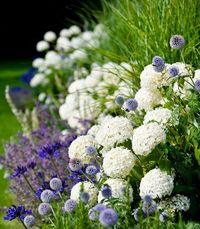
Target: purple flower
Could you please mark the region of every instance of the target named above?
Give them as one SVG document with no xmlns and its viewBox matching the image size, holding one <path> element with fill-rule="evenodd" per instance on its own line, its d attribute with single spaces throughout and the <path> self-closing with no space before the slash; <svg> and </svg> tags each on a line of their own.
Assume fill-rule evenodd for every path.
<svg viewBox="0 0 200 229">
<path fill-rule="evenodd" d="M 74 211 L 76 207 L 76 201 L 72 199 L 68 199 L 65 203 L 64 206 L 64 210 L 65 212 L 69 212 L 70 213 Z"/>
<path fill-rule="evenodd" d="M 61 146 L 62 145 L 58 142 L 56 142 L 52 144 L 47 143 L 49 144 L 47 144 L 43 147 L 42 148 L 42 149 L 38 151 L 38 156 L 39 154 L 40 158 L 44 159 L 45 158 L 49 158 L 53 157 L 58 158 L 60 155 L 58 151 Z"/>
<path fill-rule="evenodd" d="M 87 166 L 85 171 L 87 175 L 95 175 L 98 171 L 99 170 L 95 167 L 97 166 L 92 165 L 88 165 L 90 166 Z"/>
<path fill-rule="evenodd" d="M 178 75 L 179 75 L 179 68 L 175 65 L 173 65 L 169 67 L 168 72 L 168 73 L 170 77 L 174 77 Z"/>
<path fill-rule="evenodd" d="M 7 213 L 5 214 L 7 214 L 4 218 L 4 220 L 8 220 L 12 221 L 14 219 L 18 217 L 21 219 L 25 219 L 24 218 L 26 214 L 30 214 L 33 212 L 30 210 L 25 209 L 25 207 L 21 205 L 17 206 L 13 205 L 9 208 L 8 207 Z"/>
<path fill-rule="evenodd" d="M 92 155 L 96 153 L 97 151 L 95 147 L 93 146 L 88 146 L 86 149 L 86 153 L 90 155 Z"/>
<path fill-rule="evenodd" d="M 195 83 L 195 85 L 194 86 L 197 91 L 200 92 L 200 80 L 196 80 Z"/>
<path fill-rule="evenodd" d="M 163 212 L 161 212 L 161 215 L 160 213 L 159 218 L 160 222 L 165 222 L 166 218 L 170 217 L 169 216 L 167 213 Z"/>
<path fill-rule="evenodd" d="M 54 178 L 50 180 L 50 186 L 52 190 L 58 191 L 62 189 L 63 187 L 62 181 L 58 178 Z"/>
<path fill-rule="evenodd" d="M 157 72 L 162 72 L 163 71 L 165 67 L 165 63 L 162 57 L 158 56 L 154 56 L 156 57 L 153 57 L 152 62 L 153 69 Z"/>
<path fill-rule="evenodd" d="M 25 173 L 26 171 L 27 173 L 27 167 L 23 166 L 17 166 L 16 170 L 15 168 L 15 174 L 14 172 L 11 176 L 11 179 L 16 178 L 14 177 L 19 177 Z"/>
<path fill-rule="evenodd" d="M 81 161 L 78 159 L 71 159 L 69 163 L 69 167 L 71 170 L 76 172 L 81 170 L 83 166 L 82 165 Z"/>
<path fill-rule="evenodd" d="M 38 208 L 38 210 L 39 214 L 43 216 L 51 213 L 52 209 L 51 211 L 51 205 L 48 203 L 41 203 Z"/>
<path fill-rule="evenodd" d="M 128 99 L 125 103 L 125 108 L 130 111 L 135 110 L 136 110 L 138 106 L 138 102 L 134 99 Z"/>
<path fill-rule="evenodd" d="M 112 192 L 110 188 L 111 187 L 106 186 L 104 186 L 101 191 L 102 192 L 102 196 L 107 199 L 108 199 L 112 196 Z"/>
<path fill-rule="evenodd" d="M 40 198 L 41 198 L 42 202 L 47 203 L 48 203 L 55 197 L 53 192 L 52 191 L 47 189 L 47 190 L 42 191 Z"/>
<path fill-rule="evenodd" d="M 24 219 L 24 225 L 29 228 L 29 227 L 33 227 L 35 224 L 35 217 L 31 215 L 27 215 Z"/>
<path fill-rule="evenodd" d="M 115 102 L 118 106 L 122 106 L 124 103 L 124 97 L 122 96 L 117 96 L 115 100 Z"/>
<path fill-rule="evenodd" d="M 184 38 L 182 37 L 184 36 L 178 35 L 173 35 L 170 39 L 170 44 L 171 48 L 176 49 L 180 49 L 184 46 L 185 42 Z"/>
<path fill-rule="evenodd" d="M 143 198 L 143 202 L 150 204 L 151 204 L 153 200 L 151 196 L 149 195 L 145 195 Z"/>
<path fill-rule="evenodd" d="M 36 165 L 36 163 L 32 161 L 33 162 L 31 162 L 26 166 L 30 169 L 34 169 Z"/>
<path fill-rule="evenodd" d="M 107 208 L 106 205 L 102 204 L 98 204 L 94 206 L 93 209 L 98 212 L 99 212 L 99 213 Z"/>
<path fill-rule="evenodd" d="M 99 220 L 101 224 L 105 227 L 110 227 L 116 224 L 118 219 L 118 216 L 115 211 L 111 208 L 108 208 L 102 211 L 101 212 L 99 216 Z"/>
<path fill-rule="evenodd" d="M 152 214 L 156 211 L 157 207 L 157 205 L 155 201 L 150 202 L 152 203 L 144 202 L 143 201 L 142 209 L 143 211 L 147 216 Z"/>
<path fill-rule="evenodd" d="M 80 195 L 80 200 L 86 204 L 88 203 L 90 196 L 87 192 L 81 192 Z"/>
</svg>

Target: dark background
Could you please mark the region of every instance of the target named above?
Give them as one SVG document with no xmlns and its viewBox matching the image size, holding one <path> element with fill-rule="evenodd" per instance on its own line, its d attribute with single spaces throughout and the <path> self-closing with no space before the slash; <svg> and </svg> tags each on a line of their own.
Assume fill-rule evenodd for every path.
<svg viewBox="0 0 200 229">
<path fill-rule="evenodd" d="M 42 39 L 45 32 L 50 30 L 55 32 L 58 34 L 61 29 L 66 28 L 75 23 L 81 26 L 83 25 L 83 18 L 77 15 L 80 13 L 84 14 L 85 9 L 88 13 L 92 10 L 101 10 L 101 0 L 28 0 L 24 1 L 18 0 L 14 0 L 10 1 L 8 0 L 5 2 L 0 4 L 0 60 L 10 60 L 32 58 L 37 54 L 35 47 L 37 42 Z"/>
</svg>

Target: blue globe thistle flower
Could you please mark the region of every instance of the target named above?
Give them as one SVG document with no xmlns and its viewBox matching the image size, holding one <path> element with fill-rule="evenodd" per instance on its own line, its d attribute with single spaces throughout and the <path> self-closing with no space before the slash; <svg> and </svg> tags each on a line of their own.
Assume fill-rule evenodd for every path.
<svg viewBox="0 0 200 229">
<path fill-rule="evenodd" d="M 26 214 L 32 214 L 32 211 L 30 210 L 25 209 L 25 207 L 21 205 L 17 206 L 13 205 L 11 207 L 7 209 L 6 216 L 5 215 L 4 220 L 8 220 L 12 221 L 14 219 L 18 217 L 21 219 L 24 219 Z"/>
<path fill-rule="evenodd" d="M 86 149 L 86 153 L 90 155 L 92 155 L 96 153 L 97 151 L 95 147 L 93 146 L 88 146 Z"/>
<path fill-rule="evenodd" d="M 106 186 L 104 186 L 101 191 L 102 192 L 102 196 L 107 199 L 109 199 L 112 195 L 112 191 L 110 187 Z"/>
<path fill-rule="evenodd" d="M 31 215 L 27 215 L 24 219 L 24 221 L 23 221 L 25 226 L 29 228 L 29 227 L 33 227 L 35 224 L 35 217 Z"/>
<path fill-rule="evenodd" d="M 159 215 L 159 218 L 160 222 L 165 222 L 165 220 L 170 216 L 166 213 L 164 212 L 160 212 L 162 213 Z"/>
<path fill-rule="evenodd" d="M 82 165 L 81 161 L 78 159 L 71 159 L 69 163 L 69 167 L 72 171 L 76 172 L 81 170 L 83 166 Z"/>
<path fill-rule="evenodd" d="M 87 166 L 85 171 L 87 175 L 95 175 L 98 171 L 99 170 L 95 167 L 97 166 L 91 165 L 89 165 Z"/>
<path fill-rule="evenodd" d="M 182 37 L 184 36 L 178 35 L 173 35 L 170 39 L 170 47 L 174 49 L 180 49 L 184 46 L 185 42 L 184 38 Z"/>
<path fill-rule="evenodd" d="M 52 210 L 51 209 L 51 205 L 48 203 L 41 203 L 38 208 L 38 211 L 40 215 L 44 216 L 50 214 Z"/>
<path fill-rule="evenodd" d="M 98 219 L 99 217 L 100 212 L 106 209 L 107 208 L 106 205 L 102 204 L 98 204 L 96 205 L 92 208 L 90 209 L 88 215 L 90 220 L 94 221 Z"/>
<path fill-rule="evenodd" d="M 195 83 L 195 85 L 194 86 L 197 91 L 200 92 L 200 80 L 196 80 Z"/>
<path fill-rule="evenodd" d="M 52 178 L 50 181 L 50 187 L 52 190 L 59 191 L 63 188 L 63 185 L 61 179 L 54 177 L 56 178 Z"/>
<path fill-rule="evenodd" d="M 125 108 L 130 111 L 135 110 L 136 110 L 138 106 L 138 102 L 134 99 L 128 99 L 125 103 Z"/>
<path fill-rule="evenodd" d="M 92 208 L 96 211 L 99 212 L 99 213 L 107 208 L 107 206 L 103 204 L 97 204 Z"/>
<path fill-rule="evenodd" d="M 102 211 L 101 212 L 99 216 L 99 220 L 102 226 L 103 225 L 105 227 L 110 227 L 116 224 L 118 219 L 118 215 L 117 214 L 114 210 L 115 209 L 109 208 L 106 209 Z"/>
<path fill-rule="evenodd" d="M 156 211 L 157 207 L 157 206 L 156 202 L 152 200 L 151 202 L 143 202 L 142 209 L 143 211 L 147 216 L 152 214 Z"/>
<path fill-rule="evenodd" d="M 53 192 L 52 191 L 47 189 L 47 190 L 42 191 L 40 198 L 41 198 L 42 202 L 46 203 L 50 203 L 53 198 L 54 200 L 54 196 L 55 196 Z"/>
<path fill-rule="evenodd" d="M 115 102 L 118 106 L 122 106 L 124 103 L 124 97 L 122 96 L 117 96 L 115 100 Z"/>
<path fill-rule="evenodd" d="M 179 75 L 179 68 L 175 65 L 173 65 L 169 67 L 168 72 L 168 73 L 170 77 L 174 77 Z"/>
<path fill-rule="evenodd" d="M 163 71 L 165 67 L 165 63 L 162 57 L 158 56 L 154 56 L 156 57 L 153 57 L 152 62 L 152 64 L 154 71 L 158 72 L 162 72 Z"/>
<path fill-rule="evenodd" d="M 76 207 L 76 201 L 72 199 L 68 199 L 65 203 L 64 206 L 64 210 L 65 212 L 69 212 L 70 213 L 74 211 Z"/>
<path fill-rule="evenodd" d="M 149 195 L 145 195 L 143 198 L 143 202 L 149 204 L 151 204 L 153 200 L 151 196 Z"/>
<path fill-rule="evenodd" d="M 20 177 L 20 176 L 25 174 L 26 171 L 27 173 L 27 167 L 25 166 L 17 166 L 16 170 L 15 168 L 15 174 L 14 172 L 11 176 L 11 180 L 12 179 L 16 177 Z"/>
<path fill-rule="evenodd" d="M 80 200 L 86 204 L 88 203 L 90 197 L 89 193 L 85 192 L 81 192 L 80 195 Z"/>
</svg>

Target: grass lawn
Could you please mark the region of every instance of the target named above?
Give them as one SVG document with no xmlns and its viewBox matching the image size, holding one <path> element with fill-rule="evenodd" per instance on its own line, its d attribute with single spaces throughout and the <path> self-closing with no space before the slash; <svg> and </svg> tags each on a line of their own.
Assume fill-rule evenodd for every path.
<svg viewBox="0 0 200 229">
<path fill-rule="evenodd" d="M 10 137 L 15 136 L 18 131 L 20 130 L 20 126 L 15 117 L 12 113 L 5 99 L 4 93 L 6 85 L 15 86 L 19 86 L 23 84 L 19 79 L 20 76 L 25 72 L 26 72 L 31 65 L 31 61 L 15 61 L 11 62 L 0 62 L 0 154 L 3 154 L 3 146 L 6 141 L 10 139 Z M 8 182 L 3 178 L 4 172 L 3 170 L 0 170 L 0 206 L 7 206 L 11 205 L 13 200 L 12 197 L 11 193 L 8 192 Z M 0 214 L 0 228 L 3 229 L 21 228 L 22 227 L 15 223 L 9 223 L 2 221 L 2 214 Z"/>
</svg>

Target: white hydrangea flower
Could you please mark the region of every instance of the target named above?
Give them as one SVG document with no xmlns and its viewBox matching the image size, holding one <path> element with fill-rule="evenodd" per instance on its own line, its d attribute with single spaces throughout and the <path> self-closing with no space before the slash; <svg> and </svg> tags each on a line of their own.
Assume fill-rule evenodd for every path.
<svg viewBox="0 0 200 229">
<path fill-rule="evenodd" d="M 172 124 L 171 123 L 170 121 L 172 118 L 172 111 L 166 108 L 157 108 L 154 110 L 150 111 L 149 110 L 146 114 L 144 118 L 144 119 L 143 123 L 146 124 L 150 122 L 156 122 L 162 126 L 164 128 L 168 125 Z"/>
<path fill-rule="evenodd" d="M 121 200 L 125 200 L 127 195 L 125 191 L 127 187 L 127 181 L 124 180 L 119 178 L 113 179 L 114 178 L 110 178 L 104 182 L 103 186 L 106 185 L 108 185 L 110 188 L 112 193 L 112 197 L 115 198 L 117 198 Z M 130 201 L 134 200 L 133 199 L 133 191 L 132 187 L 129 186 L 129 193 Z M 100 190 L 98 197 L 98 201 L 99 203 L 105 198 L 102 195 L 102 193 Z"/>
<path fill-rule="evenodd" d="M 45 60 L 46 66 L 53 66 L 58 68 L 59 67 L 60 67 L 61 60 L 61 56 L 57 53 L 54 51 L 49 51 L 45 56 Z"/>
<path fill-rule="evenodd" d="M 61 30 L 59 35 L 62 37 L 67 37 L 67 38 L 71 36 L 71 31 L 68 29 L 63 29 Z"/>
<path fill-rule="evenodd" d="M 42 58 L 35 58 L 37 59 L 33 60 L 32 65 L 34 68 L 39 68 L 44 65 L 44 59 Z"/>
<path fill-rule="evenodd" d="M 109 121 L 104 121 L 101 125 L 98 132 L 97 133 L 95 139 L 97 142 L 99 144 L 105 147 L 109 147 L 111 148 L 116 144 L 122 143 L 127 140 L 131 138 L 133 131 L 133 127 L 131 123 L 128 119 L 124 117 L 116 116 L 116 117 L 109 119 L 107 120 Z"/>
<path fill-rule="evenodd" d="M 46 41 L 39 41 L 36 46 L 36 50 L 39 52 L 42 52 L 48 50 L 49 48 L 50 47 L 48 42 Z"/>
<path fill-rule="evenodd" d="M 161 126 L 159 124 L 155 123 L 150 123 L 142 125 L 134 130 L 132 140 L 132 148 L 135 154 L 137 155 L 141 155 L 145 156 L 149 154 L 155 147 L 166 140 L 166 136 L 165 132 Z"/>
<path fill-rule="evenodd" d="M 172 197 L 167 198 L 164 200 L 158 203 L 158 208 L 159 210 L 163 210 L 172 214 L 176 213 L 174 212 L 184 211 L 188 211 L 190 207 L 190 199 L 187 197 L 183 195 L 178 194 Z"/>
<path fill-rule="evenodd" d="M 167 72 L 164 73 L 158 72 L 155 71 L 152 64 L 150 64 L 145 67 L 140 76 L 140 82 L 141 88 L 144 88 L 150 90 L 154 90 L 163 86 L 165 86 L 169 84 L 169 76 Z M 168 66 L 168 64 L 165 65 Z"/>
<path fill-rule="evenodd" d="M 94 157 L 94 155 L 91 155 L 87 154 L 86 149 L 89 146 L 95 146 L 96 144 L 96 143 L 93 137 L 89 135 L 84 135 L 86 136 L 80 136 L 72 142 L 70 146 L 68 152 L 70 160 L 71 159 L 78 159 L 82 161 L 82 163 L 86 164 L 90 163 L 91 159 L 95 158 Z"/>
<path fill-rule="evenodd" d="M 45 75 L 41 73 L 36 73 L 38 74 L 34 75 L 35 76 L 31 79 L 30 84 L 31 87 L 37 87 L 39 85 L 43 84 L 45 79 Z"/>
<path fill-rule="evenodd" d="M 119 94 L 120 95 L 127 97 L 133 97 L 133 91 L 130 84 L 127 83 L 123 81 L 118 84 L 118 88 L 115 92 L 114 94 L 116 98 Z"/>
<path fill-rule="evenodd" d="M 93 126 L 88 130 L 87 135 L 89 135 L 93 137 L 95 137 L 99 129 L 100 125 L 95 125 Z"/>
<path fill-rule="evenodd" d="M 125 178 L 130 172 L 135 164 L 135 158 L 132 152 L 129 150 L 122 147 L 117 147 L 110 150 L 110 151 L 106 153 L 104 158 L 103 161 L 103 168 L 106 175 L 112 178 Z"/>
<path fill-rule="evenodd" d="M 84 47 L 84 43 L 85 43 L 83 39 L 84 38 L 78 37 L 73 37 L 71 40 L 71 44 L 72 48 L 77 49 L 79 49 Z"/>
<path fill-rule="evenodd" d="M 167 174 L 167 172 L 163 171 L 162 172 L 159 168 L 155 168 L 155 169 L 150 170 L 142 179 L 140 183 L 140 195 L 142 199 L 145 195 L 150 195 L 153 199 L 158 198 L 162 198 L 168 195 L 171 195 L 172 191 L 174 187 L 174 177 Z"/>
<path fill-rule="evenodd" d="M 56 48 L 58 50 L 62 50 L 66 52 L 68 52 L 71 48 L 71 42 L 65 37 L 62 36 L 57 39 Z"/>
<path fill-rule="evenodd" d="M 62 120 L 67 120 L 72 114 L 72 113 L 74 110 L 69 107 L 67 103 L 62 104 L 59 108 L 59 114 Z"/>
<path fill-rule="evenodd" d="M 103 68 L 103 79 L 105 83 L 117 85 L 120 81 L 121 74 L 120 76 L 120 74 L 122 69 L 120 65 L 117 64 L 112 62 L 107 62 L 109 63 L 104 64 L 102 68 Z"/>
<path fill-rule="evenodd" d="M 138 110 L 143 110 L 147 111 L 151 110 L 156 106 L 162 103 L 162 96 L 159 91 L 160 90 L 149 90 L 144 88 L 140 88 L 136 94 L 135 95 L 135 99 L 137 100 L 138 104 Z"/>
<path fill-rule="evenodd" d="M 70 54 L 69 57 L 72 61 L 82 61 L 86 60 L 88 56 L 87 57 L 87 53 L 83 50 L 76 50 Z"/>
<path fill-rule="evenodd" d="M 191 66 L 187 64 L 179 62 L 177 62 L 172 65 L 175 65 L 179 70 L 179 76 L 185 76 L 192 75 Z"/>
<path fill-rule="evenodd" d="M 98 189 L 94 186 L 95 185 L 89 182 L 85 181 L 84 182 L 80 182 L 73 186 L 72 190 L 71 191 L 70 199 L 72 199 L 76 201 L 78 203 L 80 200 L 80 194 L 83 188 L 83 192 L 87 192 L 89 195 L 89 200 L 87 205 L 91 207 L 91 206 L 95 205 L 95 204 L 97 201 Z"/>
<path fill-rule="evenodd" d="M 77 80 L 71 83 L 68 89 L 68 90 L 69 93 L 73 93 L 78 91 L 82 92 L 86 91 L 84 89 L 86 88 L 85 81 L 85 79 L 81 79 Z"/>
<path fill-rule="evenodd" d="M 81 33 L 81 31 L 80 27 L 79 27 L 76 25 L 72 25 L 69 29 L 71 33 L 71 35 L 77 35 Z"/>
<path fill-rule="evenodd" d="M 44 36 L 44 40 L 46 40 L 48 42 L 52 42 L 56 40 L 56 36 L 55 32 L 51 31 L 49 31 L 45 33 Z"/>
</svg>

